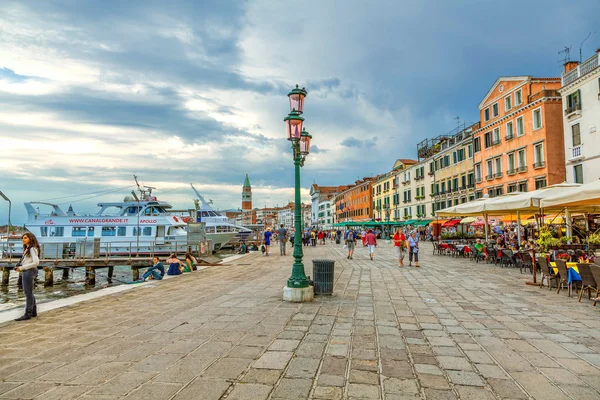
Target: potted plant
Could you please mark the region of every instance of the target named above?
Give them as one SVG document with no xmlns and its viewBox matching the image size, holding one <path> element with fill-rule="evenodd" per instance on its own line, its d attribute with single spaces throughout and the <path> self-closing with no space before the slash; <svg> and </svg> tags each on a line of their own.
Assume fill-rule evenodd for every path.
<svg viewBox="0 0 600 400">
<path fill-rule="evenodd" d="M 596 232 L 588 236 L 587 241 L 588 245 L 591 250 L 600 248 L 600 232 Z"/>
<path fill-rule="evenodd" d="M 545 255 L 549 249 L 557 249 L 560 244 L 560 240 L 554 237 L 552 230 L 547 226 L 542 226 L 539 231 L 539 236 L 536 242 L 540 248 L 540 252 Z"/>
</svg>

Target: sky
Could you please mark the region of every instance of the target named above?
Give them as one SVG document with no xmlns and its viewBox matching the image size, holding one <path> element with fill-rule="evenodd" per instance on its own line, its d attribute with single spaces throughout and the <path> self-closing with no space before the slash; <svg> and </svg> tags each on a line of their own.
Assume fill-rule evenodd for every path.
<svg viewBox="0 0 600 400">
<path fill-rule="evenodd" d="M 255 207 L 282 205 L 294 198 L 293 162 L 283 120 L 290 110 L 286 94 L 297 84 L 307 88 L 304 125 L 313 137 L 313 148 L 302 170 L 302 199 L 308 202 L 310 185 L 344 185 L 366 176 L 388 172 L 397 158 L 416 158 L 416 143 L 454 129 L 458 121 L 472 123 L 478 119 L 477 105 L 499 76 L 526 75 L 541 77 L 561 76 L 563 46 L 571 46 L 571 59 L 578 60 L 580 45 L 584 61 L 600 47 L 600 4 L 597 0 L 459 1 L 305 1 L 293 3 L 269 0 L 245 1 L 209 0 L 181 1 L 0 1 L 0 189 L 12 202 L 12 222 L 19 225 L 27 219 L 23 201 L 48 201 L 83 212 L 94 212 L 98 201 L 119 201 L 134 188 L 134 173 L 143 184 L 156 187 L 155 195 L 179 208 L 191 208 L 194 195 L 190 182 L 219 209 L 239 208 L 245 174 L 249 172 Z M 0 226 L 6 223 L 9 207 L 0 197 Z"/>
</svg>

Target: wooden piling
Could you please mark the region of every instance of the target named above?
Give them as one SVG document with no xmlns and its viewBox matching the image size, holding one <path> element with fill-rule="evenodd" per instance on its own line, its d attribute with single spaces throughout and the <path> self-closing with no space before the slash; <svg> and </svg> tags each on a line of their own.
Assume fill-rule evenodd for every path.
<svg viewBox="0 0 600 400">
<path fill-rule="evenodd" d="M 94 286 L 95 284 L 95 269 L 91 266 L 86 266 L 86 275 L 85 282 L 86 286 Z"/>
<path fill-rule="evenodd" d="M 45 274 L 44 288 L 45 287 L 49 287 L 53 286 L 53 273 L 54 269 L 52 267 L 48 267 L 46 266 L 44 267 L 43 267 Z"/>
<path fill-rule="evenodd" d="M 133 281 L 135 281 L 139 280 L 139 268 L 137 267 L 133 267 L 132 265 L 132 269 Z"/>
<path fill-rule="evenodd" d="M 65 281 L 69 279 L 69 268 L 63 268 L 62 271 L 63 272 L 62 276 L 62 280 Z"/>
<path fill-rule="evenodd" d="M 2 278 L 2 285 L 7 285 L 9 284 L 10 274 L 10 270 L 12 270 L 8 267 L 3 267 Z"/>
</svg>

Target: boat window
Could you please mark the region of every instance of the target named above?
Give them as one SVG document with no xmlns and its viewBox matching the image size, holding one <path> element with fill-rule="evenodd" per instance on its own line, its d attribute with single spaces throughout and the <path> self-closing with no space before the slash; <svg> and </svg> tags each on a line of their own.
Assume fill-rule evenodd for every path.
<svg viewBox="0 0 600 400">
<path fill-rule="evenodd" d="M 204 211 L 202 211 L 201 214 L 202 217 L 207 217 L 209 215 L 208 212 Z"/>
<path fill-rule="evenodd" d="M 165 213 L 164 209 L 161 207 L 153 207 L 153 214 L 156 214 L 157 215 Z"/>
<path fill-rule="evenodd" d="M 137 215 L 139 207 L 135 206 L 129 206 L 125 211 L 125 215 Z"/>
<path fill-rule="evenodd" d="M 95 228 L 93 227 L 88 227 L 87 237 L 88 235 L 88 237 L 92 237 L 94 236 Z"/>
<path fill-rule="evenodd" d="M 48 235 L 48 227 L 42 227 L 40 228 L 41 230 L 41 236 L 43 237 L 47 237 Z"/>
<path fill-rule="evenodd" d="M 116 236 L 116 227 L 102 227 L 102 232 L 101 236 Z"/>
<path fill-rule="evenodd" d="M 152 234 L 152 227 L 144 227 L 143 230 L 143 235 L 146 236 L 151 236 Z"/>
<path fill-rule="evenodd" d="M 148 216 L 151 215 L 152 211 L 152 208 L 150 207 L 148 207 L 144 209 L 144 215 Z"/>
<path fill-rule="evenodd" d="M 126 227 L 124 226 L 121 226 L 117 227 L 117 236 L 126 236 Z"/>
<path fill-rule="evenodd" d="M 64 235 L 64 227 L 50 227 L 50 236 L 53 237 L 63 237 Z"/>
<path fill-rule="evenodd" d="M 84 227 L 73 227 L 72 230 L 72 236 L 75 237 L 85 237 L 86 235 L 86 228 Z"/>
</svg>

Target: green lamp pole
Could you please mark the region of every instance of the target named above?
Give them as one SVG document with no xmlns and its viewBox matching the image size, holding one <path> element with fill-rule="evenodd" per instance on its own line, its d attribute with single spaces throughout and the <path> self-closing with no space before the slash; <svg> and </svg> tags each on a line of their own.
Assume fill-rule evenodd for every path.
<svg viewBox="0 0 600 400">
<path fill-rule="evenodd" d="M 301 115 L 303 112 L 304 102 L 307 92 L 304 88 L 299 88 L 297 84 L 295 89 L 288 93 L 291 111 L 284 121 L 286 125 L 287 139 L 292 143 L 293 156 L 295 171 L 295 198 L 294 223 L 296 231 L 294 238 L 294 251 L 293 253 L 294 261 L 291 275 L 287 283 L 287 287 L 297 289 L 309 287 L 309 281 L 306 276 L 304 268 L 302 243 L 303 223 L 301 215 L 300 171 L 304 163 L 306 157 L 309 153 L 312 136 L 302 127 L 304 119 Z"/>
</svg>

